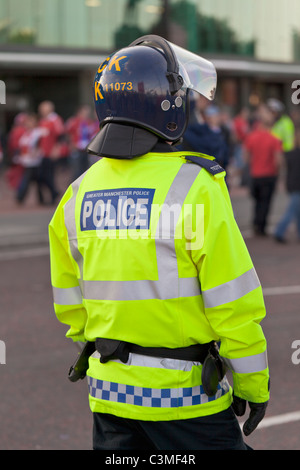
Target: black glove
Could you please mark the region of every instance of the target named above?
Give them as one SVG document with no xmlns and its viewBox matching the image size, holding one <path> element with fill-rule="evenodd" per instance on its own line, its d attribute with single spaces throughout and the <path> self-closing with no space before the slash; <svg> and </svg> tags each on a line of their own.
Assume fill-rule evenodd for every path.
<svg viewBox="0 0 300 470">
<path fill-rule="evenodd" d="M 244 424 L 243 429 L 245 436 L 249 436 L 253 432 L 264 417 L 268 403 L 269 402 L 259 403 L 248 402 L 250 408 L 250 412 L 249 417 Z M 243 416 L 245 412 L 247 403 L 246 400 L 240 398 L 234 395 L 233 396 L 233 401 L 232 406 L 234 413 L 238 416 Z"/>
</svg>

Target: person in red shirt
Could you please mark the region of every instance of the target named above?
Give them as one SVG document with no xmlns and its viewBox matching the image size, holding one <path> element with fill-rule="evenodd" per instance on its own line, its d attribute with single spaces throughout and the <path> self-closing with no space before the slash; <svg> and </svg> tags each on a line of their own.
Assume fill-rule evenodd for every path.
<svg viewBox="0 0 300 470">
<path fill-rule="evenodd" d="M 25 131 L 19 141 L 19 147 L 18 162 L 23 168 L 23 175 L 20 184 L 17 189 L 16 199 L 19 203 L 23 203 L 31 184 L 32 183 L 36 184 L 39 203 L 44 204 L 44 199 L 40 179 L 41 152 L 40 147 L 40 142 L 45 132 L 45 129 L 38 127 L 37 124 L 38 120 L 36 114 L 32 113 L 29 113 L 26 118 L 25 125 Z"/>
<path fill-rule="evenodd" d="M 49 132 L 45 133 L 45 136 L 41 140 L 41 148 L 43 152 L 45 158 L 50 158 L 52 159 L 56 157 L 57 150 L 59 137 L 64 133 L 64 124 L 62 119 L 55 111 L 54 104 L 49 101 L 44 101 L 40 103 L 38 110 L 40 116 L 39 127 L 45 128 Z"/>
<path fill-rule="evenodd" d="M 9 163 L 15 163 L 15 158 L 19 153 L 19 142 L 26 129 L 25 123 L 27 118 L 27 113 L 21 112 L 16 115 L 11 129 L 8 134 L 7 147 L 7 151 L 8 155 Z"/>
<path fill-rule="evenodd" d="M 267 221 L 271 205 L 272 198 L 275 191 L 277 179 L 282 158 L 282 144 L 280 140 L 272 135 L 271 130 L 273 119 L 272 115 L 266 106 L 263 104 L 259 106 L 257 115 L 258 121 L 253 131 L 249 133 L 244 142 L 244 157 L 249 166 L 251 182 L 251 193 L 255 203 L 254 208 L 253 226 L 255 234 L 262 235 L 266 235 L 266 231 Z"/>
<path fill-rule="evenodd" d="M 7 141 L 6 146 L 6 157 L 9 168 L 7 169 L 5 174 L 5 178 L 9 186 L 14 190 L 16 190 L 20 183 L 23 175 L 23 167 L 18 163 L 18 158 L 20 151 L 20 147 L 19 143 L 22 136 L 26 132 L 25 122 L 27 118 L 28 113 L 24 112 L 19 112 L 15 117 L 11 128 L 8 133 Z"/>
<path fill-rule="evenodd" d="M 233 119 L 233 129 L 235 136 L 236 140 L 238 143 L 242 143 L 244 141 L 248 134 L 250 129 L 249 124 L 249 112 L 248 108 L 243 108 L 239 114 Z"/>
<path fill-rule="evenodd" d="M 59 140 L 64 133 L 64 124 L 62 119 L 55 111 L 54 104 L 50 101 L 44 101 L 39 104 L 38 111 L 40 117 L 39 126 L 46 131 L 40 142 L 40 146 L 43 158 L 41 166 L 41 180 L 46 187 L 50 190 L 52 203 L 54 203 L 59 194 L 58 190 L 56 188 L 54 173 L 54 167 L 55 161 L 60 157 L 60 148 L 61 146 Z"/>
</svg>

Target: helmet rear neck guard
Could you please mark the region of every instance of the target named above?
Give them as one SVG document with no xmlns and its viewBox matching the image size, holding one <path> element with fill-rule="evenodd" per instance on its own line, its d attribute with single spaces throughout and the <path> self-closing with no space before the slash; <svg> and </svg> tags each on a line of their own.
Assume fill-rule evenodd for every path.
<svg viewBox="0 0 300 470">
<path fill-rule="evenodd" d="M 116 123 L 107 123 L 102 129 L 93 139 L 89 144 L 87 148 L 88 153 L 105 157 L 120 159 L 129 159 L 143 155 L 151 151 L 158 141 L 158 138 L 152 133 L 138 127 Z"/>
</svg>

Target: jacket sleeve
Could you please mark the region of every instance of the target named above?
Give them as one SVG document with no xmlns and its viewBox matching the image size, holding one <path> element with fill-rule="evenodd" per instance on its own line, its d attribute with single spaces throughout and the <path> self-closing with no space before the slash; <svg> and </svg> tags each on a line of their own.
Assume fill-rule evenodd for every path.
<svg viewBox="0 0 300 470">
<path fill-rule="evenodd" d="M 83 302 L 79 279 L 77 273 L 76 263 L 71 254 L 65 221 L 64 210 L 65 205 L 72 196 L 72 188 L 70 187 L 66 192 L 61 201 L 49 225 L 50 260 L 51 276 L 51 282 L 53 291 L 54 309 L 57 317 L 59 321 L 69 326 L 66 336 L 71 338 L 75 341 L 85 341 L 84 331 L 87 315 Z"/>
<path fill-rule="evenodd" d="M 204 241 L 203 246 L 196 258 L 206 316 L 220 343 L 220 354 L 232 372 L 233 380 L 233 387 L 235 395 L 246 400 L 259 403 L 267 401 L 269 397 L 269 372 L 267 360 L 267 344 L 262 328 L 260 324 L 266 313 L 261 286 L 247 248 L 235 220 L 227 189 L 223 178 L 213 179 L 209 176 L 210 180 L 204 200 Z"/>
</svg>

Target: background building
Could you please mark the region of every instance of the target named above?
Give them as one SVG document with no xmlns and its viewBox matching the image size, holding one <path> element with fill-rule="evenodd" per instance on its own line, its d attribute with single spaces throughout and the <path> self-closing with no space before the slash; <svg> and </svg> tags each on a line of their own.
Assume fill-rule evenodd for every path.
<svg viewBox="0 0 300 470">
<path fill-rule="evenodd" d="M 291 108 L 291 85 L 294 79 L 300 79 L 300 1 L 294 0 L 0 0 L 0 79 L 6 83 L 6 106 L 0 106 L 0 127 L 4 133 L 9 129 L 16 113 L 24 109 L 36 109 L 38 103 L 44 99 L 54 100 L 59 115 L 66 119 L 82 104 L 92 102 L 91 84 L 97 65 L 112 51 L 126 45 L 141 35 L 153 33 L 160 34 L 175 43 L 209 58 L 216 64 L 219 84 L 216 101 L 235 112 L 243 105 L 255 105 L 261 100 L 273 95 L 281 99 Z"/>
</svg>

